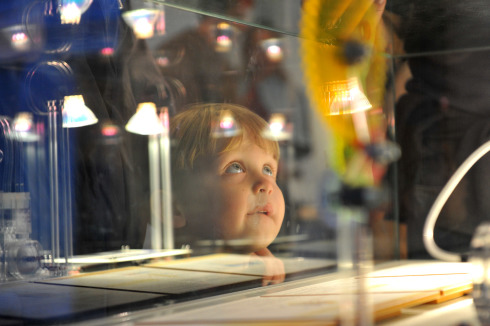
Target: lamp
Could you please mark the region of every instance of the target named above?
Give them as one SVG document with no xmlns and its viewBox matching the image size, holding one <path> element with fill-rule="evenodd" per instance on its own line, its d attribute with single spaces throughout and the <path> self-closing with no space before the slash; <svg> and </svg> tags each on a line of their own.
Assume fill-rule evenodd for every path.
<svg viewBox="0 0 490 326">
<path fill-rule="evenodd" d="M 94 124 L 98 122 L 98 120 L 94 114 L 85 104 L 82 95 L 73 95 L 69 96 L 65 96 L 64 101 L 62 112 L 62 126 L 65 128 L 69 128 L 80 127 Z"/>
<path fill-rule="evenodd" d="M 67 268 L 61 268 L 57 265 L 61 262 L 61 240 L 63 240 L 64 252 L 64 262 L 68 263 L 69 259 L 73 254 L 72 231 L 72 216 L 69 135 L 70 128 L 83 126 L 96 123 L 98 118 L 85 106 L 82 95 L 75 95 L 76 85 L 73 77 L 74 73 L 69 64 L 63 61 L 54 60 L 52 61 L 43 61 L 36 65 L 28 72 L 26 80 L 27 100 L 34 113 L 47 118 L 47 147 L 42 141 L 32 150 L 36 152 L 47 151 L 47 155 L 39 155 L 35 157 L 46 157 L 49 165 L 48 179 L 50 227 L 51 243 L 48 247 L 51 251 L 51 269 L 54 273 L 58 272 L 63 273 Z M 41 192 L 46 190 L 33 188 L 31 191 Z M 60 239 L 60 231 L 65 235 Z M 37 183 L 41 188 L 44 183 Z M 62 4 L 71 3 L 66 1 Z"/>
<path fill-rule="evenodd" d="M 122 14 L 123 20 L 132 28 L 134 33 L 138 38 L 145 39 L 150 38 L 154 36 L 155 28 L 163 35 L 165 28 L 164 17 L 164 13 L 162 9 L 143 8 L 140 9 L 128 11 Z M 158 21 L 160 22 L 155 27 L 155 23 Z"/>
<path fill-rule="evenodd" d="M 153 135 L 158 134 L 163 132 L 163 127 L 159 118 L 156 111 L 156 104 L 150 102 L 139 103 L 136 113 L 132 116 L 128 122 L 125 127 L 127 131 L 137 134 L 144 135 Z"/>
<path fill-rule="evenodd" d="M 77 24 L 80 22 L 81 16 L 90 6 L 93 0 L 59 0 L 60 9 L 61 23 L 64 24 Z"/>
<path fill-rule="evenodd" d="M 167 107 L 163 109 L 159 117 L 155 104 L 151 102 L 145 102 L 138 105 L 137 112 L 131 117 L 126 126 L 126 130 L 130 132 L 142 135 L 148 135 L 149 165 L 149 170 L 151 201 L 151 245 L 152 249 L 162 249 L 162 244 L 165 249 L 173 249 L 174 244 L 173 235 L 172 208 L 170 172 L 170 159 L 169 124 L 168 112 Z M 163 232 L 163 244 L 162 241 L 162 230 Z"/>
</svg>

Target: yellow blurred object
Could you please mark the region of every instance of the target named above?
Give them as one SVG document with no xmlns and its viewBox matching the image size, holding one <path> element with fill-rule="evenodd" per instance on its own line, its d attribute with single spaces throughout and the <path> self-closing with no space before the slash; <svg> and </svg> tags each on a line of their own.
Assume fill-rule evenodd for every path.
<svg viewBox="0 0 490 326">
<path fill-rule="evenodd" d="M 380 17 L 372 0 L 305 0 L 303 6 L 303 10 L 300 28 L 302 58 L 308 92 L 314 107 L 333 134 L 334 143 L 329 154 L 333 169 L 341 175 L 349 174 L 348 179 L 354 180 L 349 164 L 362 165 L 359 161 L 363 154 L 352 155 L 363 145 L 371 143 L 384 133 L 385 124 L 379 121 L 384 112 L 380 108 L 385 86 L 386 65 L 384 33 L 378 24 Z M 372 178 L 360 174 L 358 179 L 369 183 Z M 348 161 L 352 158 L 353 162 Z"/>
</svg>

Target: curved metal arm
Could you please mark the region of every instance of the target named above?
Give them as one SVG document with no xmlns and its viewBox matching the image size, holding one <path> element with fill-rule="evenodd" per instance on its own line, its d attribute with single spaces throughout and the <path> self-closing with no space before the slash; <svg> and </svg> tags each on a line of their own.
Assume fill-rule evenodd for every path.
<svg viewBox="0 0 490 326">
<path fill-rule="evenodd" d="M 460 166 L 451 177 L 439 194 L 429 212 L 426 219 L 423 232 L 423 238 L 424 244 L 428 252 L 435 258 L 447 261 L 462 261 L 462 255 L 446 251 L 438 247 L 434 240 L 434 227 L 438 217 L 443 207 L 447 200 L 461 180 L 472 166 L 483 156 L 490 151 L 490 141 L 487 141 L 473 152 Z"/>
</svg>

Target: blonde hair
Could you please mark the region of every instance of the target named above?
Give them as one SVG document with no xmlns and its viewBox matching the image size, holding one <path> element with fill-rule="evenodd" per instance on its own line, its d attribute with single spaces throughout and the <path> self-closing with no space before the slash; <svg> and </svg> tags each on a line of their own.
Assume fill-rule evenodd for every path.
<svg viewBox="0 0 490 326">
<path fill-rule="evenodd" d="M 268 127 L 267 122 L 259 116 L 247 108 L 235 104 L 217 103 L 208 103 L 204 104 L 195 104 L 188 107 L 183 111 L 171 119 L 170 126 L 170 134 L 172 142 L 172 170 L 177 171 L 188 170 L 192 170 L 197 163 L 204 159 L 211 159 L 216 157 L 220 154 L 238 147 L 245 135 L 250 138 L 253 142 L 266 151 L 272 154 L 275 159 L 279 160 L 279 147 L 277 141 L 265 138 L 261 135 Z M 231 135 L 226 135 L 219 137 L 213 134 L 216 124 L 219 124 L 223 116 L 229 114 L 231 116 L 241 132 Z"/>
</svg>

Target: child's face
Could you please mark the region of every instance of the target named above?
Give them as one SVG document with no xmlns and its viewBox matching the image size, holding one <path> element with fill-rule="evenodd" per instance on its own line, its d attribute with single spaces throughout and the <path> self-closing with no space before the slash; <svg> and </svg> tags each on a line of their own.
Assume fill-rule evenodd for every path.
<svg viewBox="0 0 490 326">
<path fill-rule="evenodd" d="M 188 198 L 192 197 L 192 203 L 189 202 L 187 214 L 183 208 L 184 214 L 189 224 L 195 222 L 202 236 L 212 236 L 206 233 L 204 221 L 213 223 L 213 237 L 226 240 L 239 240 L 241 248 L 255 251 L 268 246 L 276 237 L 280 229 L 285 214 L 285 204 L 283 195 L 276 182 L 278 163 L 272 155 L 254 143 L 246 135 L 238 147 L 230 151 L 221 154 L 213 165 L 213 173 L 202 173 L 197 178 L 196 183 L 189 187 Z M 191 204 L 195 209 L 189 209 Z"/>
<path fill-rule="evenodd" d="M 217 190 L 220 194 L 221 204 L 221 211 L 220 218 L 221 230 L 225 239 L 240 239 L 249 240 L 254 249 L 259 249 L 268 246 L 278 234 L 284 217 L 285 209 L 284 197 L 276 182 L 278 163 L 272 155 L 251 141 L 246 135 L 241 144 L 236 148 L 220 155 L 217 166 L 219 179 Z"/>
</svg>

